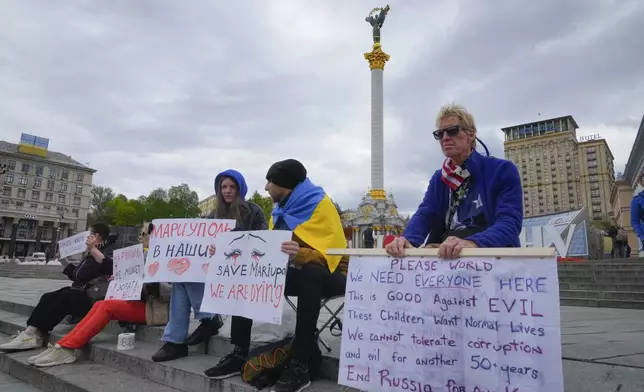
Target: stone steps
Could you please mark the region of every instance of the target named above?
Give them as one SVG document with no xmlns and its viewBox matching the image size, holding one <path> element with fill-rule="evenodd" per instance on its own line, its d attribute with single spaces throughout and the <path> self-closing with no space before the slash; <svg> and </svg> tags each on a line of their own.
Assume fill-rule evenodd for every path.
<svg viewBox="0 0 644 392">
<path fill-rule="evenodd" d="M 163 328 L 142 326 L 137 331 L 136 349 L 128 351 L 116 351 L 116 334 L 124 331 L 113 321 L 105 330 L 91 341 L 84 350 L 79 351 L 82 365 L 100 366 L 99 370 L 106 368 L 111 375 L 114 371 L 126 373 L 130 378 L 135 377 L 143 381 L 151 382 L 180 391 L 191 392 L 221 391 L 250 392 L 253 388 L 243 383 L 240 377 L 220 381 L 207 379 L 203 374 L 204 370 L 215 365 L 222 354 L 229 352 L 232 348 L 228 340 L 218 337 L 213 337 L 210 342 L 208 353 L 205 353 L 205 345 L 191 348 L 189 357 L 162 363 L 154 363 L 150 358 L 161 346 L 159 339 L 163 332 Z M 0 301 L 0 334 L 11 335 L 23 329 L 33 306 L 5 301 Z M 24 358 L 19 354 L 0 354 L 0 361 L 9 361 L 7 367 L 0 367 L 5 372 L 15 371 L 14 377 L 37 386 L 36 381 L 44 377 L 42 369 L 36 369 L 23 363 L 29 356 L 38 352 L 30 351 Z M 326 354 L 322 365 L 320 379 L 315 381 L 309 391 L 344 391 L 348 389 L 337 384 L 339 360 Z M 70 330 L 73 326 L 59 325 L 49 336 L 50 342 L 56 342 Z M 86 391 L 75 386 L 67 386 L 68 389 L 51 389 L 57 391 Z M 78 364 L 72 364 L 51 368 L 55 372 L 59 369 L 73 369 Z"/>
<path fill-rule="evenodd" d="M 614 300 L 637 301 L 644 301 L 644 293 L 640 292 L 616 291 L 605 291 L 583 290 L 560 290 L 560 298 L 589 298 L 603 300 Z"/>
<path fill-rule="evenodd" d="M 560 282 L 559 285 L 560 290 L 581 290 L 604 291 L 617 291 L 640 292 L 644 292 L 644 280 L 638 284 L 601 284 L 589 282 L 585 283 L 580 283 Z"/>
</svg>

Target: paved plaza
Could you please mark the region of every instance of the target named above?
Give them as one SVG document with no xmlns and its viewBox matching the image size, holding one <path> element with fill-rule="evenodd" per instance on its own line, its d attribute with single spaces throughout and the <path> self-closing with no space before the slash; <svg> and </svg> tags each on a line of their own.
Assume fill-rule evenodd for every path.
<svg viewBox="0 0 644 392">
<path fill-rule="evenodd" d="M 565 388 L 566 392 L 637 392 L 644 391 L 644 311 L 619 309 L 570 307 L 561 307 L 562 329 L 562 345 Z M 42 293 L 66 286 L 68 281 L 46 279 L 22 279 L 0 278 L 0 301 L 34 306 Z M 10 378 L 0 378 L 0 386 L 10 385 L 17 391 L 30 390 Z M 332 356 L 338 356 L 340 343 L 339 339 L 327 335 L 326 339 L 333 347 Z"/>
</svg>

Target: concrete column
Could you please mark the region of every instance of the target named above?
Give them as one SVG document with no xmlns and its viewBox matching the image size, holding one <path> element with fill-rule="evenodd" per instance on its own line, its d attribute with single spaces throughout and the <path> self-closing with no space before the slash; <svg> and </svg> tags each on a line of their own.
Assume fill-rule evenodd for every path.
<svg viewBox="0 0 644 392">
<path fill-rule="evenodd" d="M 375 68 L 371 70 L 371 188 L 378 190 L 384 189 L 384 133 L 383 92 L 383 69 Z"/>
<path fill-rule="evenodd" d="M 18 222 L 14 222 L 12 225 L 12 231 L 10 239 L 9 248 L 9 257 L 13 258 L 14 256 L 16 241 L 17 232 L 18 228 Z"/>
<path fill-rule="evenodd" d="M 34 252 L 40 252 L 41 239 L 44 221 L 39 220 L 37 224 L 36 231 L 35 248 Z"/>
</svg>

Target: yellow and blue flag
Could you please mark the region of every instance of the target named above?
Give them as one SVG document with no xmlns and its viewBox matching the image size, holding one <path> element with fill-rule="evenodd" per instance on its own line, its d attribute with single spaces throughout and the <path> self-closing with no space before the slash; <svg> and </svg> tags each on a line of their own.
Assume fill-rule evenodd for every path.
<svg viewBox="0 0 644 392">
<path fill-rule="evenodd" d="M 339 214 L 334 204 L 322 188 L 315 185 L 307 178 L 294 189 L 284 206 L 277 205 L 272 212 L 269 224 L 269 229 L 287 229 L 292 231 L 303 241 L 322 254 L 326 259 L 329 270 L 333 273 L 340 262 L 342 256 L 326 255 L 327 249 L 336 248 L 346 248 L 347 244 Z"/>
</svg>

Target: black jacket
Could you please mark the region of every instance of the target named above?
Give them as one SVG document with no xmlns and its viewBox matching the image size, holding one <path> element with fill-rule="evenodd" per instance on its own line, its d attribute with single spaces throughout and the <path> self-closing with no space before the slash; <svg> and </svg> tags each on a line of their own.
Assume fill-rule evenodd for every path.
<svg viewBox="0 0 644 392">
<path fill-rule="evenodd" d="M 237 224 L 233 231 L 243 231 L 264 230 L 268 230 L 268 223 L 265 215 L 261 207 L 254 203 L 245 201 L 243 206 L 239 206 L 242 210 L 241 214 L 242 216 L 242 222 Z M 210 219 L 215 219 L 215 209 L 205 218 Z"/>
<path fill-rule="evenodd" d="M 113 273 L 113 257 L 114 244 L 103 246 L 98 247 L 105 257 L 100 264 L 96 261 L 90 252 L 87 252 L 84 258 L 78 265 L 74 264 L 70 264 L 65 267 L 63 272 L 69 279 L 73 281 L 72 287 L 82 287 L 94 279 L 103 276 L 111 276 Z"/>
</svg>

